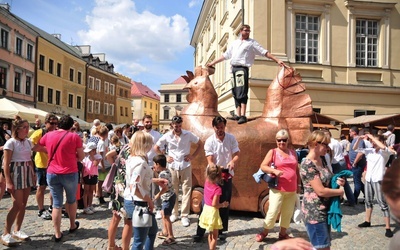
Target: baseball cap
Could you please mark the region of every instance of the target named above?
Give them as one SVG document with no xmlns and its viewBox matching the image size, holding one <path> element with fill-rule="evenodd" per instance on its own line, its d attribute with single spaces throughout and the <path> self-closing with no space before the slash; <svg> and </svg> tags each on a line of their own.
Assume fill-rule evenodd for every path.
<svg viewBox="0 0 400 250">
<path fill-rule="evenodd" d="M 84 150 L 85 153 L 88 153 L 92 150 L 97 148 L 96 144 L 93 142 L 89 142 L 86 146 Z"/>
</svg>

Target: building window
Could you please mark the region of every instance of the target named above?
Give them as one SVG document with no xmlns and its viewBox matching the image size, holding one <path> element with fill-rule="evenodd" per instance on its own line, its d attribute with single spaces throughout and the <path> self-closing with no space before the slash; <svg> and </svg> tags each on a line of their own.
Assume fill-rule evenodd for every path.
<svg viewBox="0 0 400 250">
<path fill-rule="evenodd" d="M 53 89 L 49 88 L 48 89 L 48 103 L 51 104 L 53 103 Z"/>
<path fill-rule="evenodd" d="M 125 93 L 124 96 L 126 98 L 128 98 L 128 91 L 126 90 L 123 92 Z"/>
<path fill-rule="evenodd" d="M 108 94 L 109 92 L 109 82 L 104 82 L 104 90 L 105 94 Z"/>
<path fill-rule="evenodd" d="M 68 106 L 69 108 L 73 108 L 73 101 L 74 97 L 73 94 L 68 94 Z"/>
<path fill-rule="evenodd" d="M 169 110 L 165 109 L 164 112 L 164 120 L 169 120 Z"/>
<path fill-rule="evenodd" d="M 31 44 L 27 44 L 27 58 L 29 61 L 33 61 L 33 46 Z"/>
<path fill-rule="evenodd" d="M 94 113 L 96 114 L 100 114 L 100 102 L 99 101 L 95 101 Z"/>
<path fill-rule="evenodd" d="M 57 76 L 60 77 L 61 77 L 61 64 L 59 63 L 57 63 Z"/>
<path fill-rule="evenodd" d="M 150 102 L 150 109 L 152 109 L 152 102 Z"/>
<path fill-rule="evenodd" d="M 111 104 L 109 106 L 109 114 L 110 116 L 114 116 L 114 106 L 115 105 Z"/>
<path fill-rule="evenodd" d="M 0 67 L 0 88 L 6 89 L 7 88 L 6 84 L 7 76 L 7 68 L 3 67 Z"/>
<path fill-rule="evenodd" d="M 40 55 L 39 60 L 39 68 L 40 70 L 44 70 L 44 65 L 45 57 L 42 55 Z"/>
<path fill-rule="evenodd" d="M 119 96 L 123 97 L 123 89 L 121 87 L 119 90 Z"/>
<path fill-rule="evenodd" d="M 109 104 L 108 103 L 104 103 L 104 108 L 103 113 L 104 115 L 108 115 L 108 110 Z"/>
<path fill-rule="evenodd" d="M 356 66 L 363 67 L 377 67 L 378 40 L 379 31 L 378 28 L 378 21 L 373 20 L 369 20 L 357 19 L 356 22 Z"/>
<path fill-rule="evenodd" d="M 100 79 L 96 79 L 95 85 L 95 89 L 96 91 L 100 91 L 101 89 L 100 90 L 101 85 L 100 87 L 101 81 Z"/>
<path fill-rule="evenodd" d="M 17 72 L 15 72 L 14 86 L 14 90 L 15 92 L 19 92 L 20 94 L 21 90 L 21 73 Z"/>
<path fill-rule="evenodd" d="M 181 101 L 182 97 L 181 94 L 177 94 L 176 96 L 176 100 L 177 102 L 181 102 L 182 100 Z"/>
<path fill-rule="evenodd" d="M 316 113 L 320 114 L 321 112 L 321 108 L 313 108 L 313 112 Z"/>
<path fill-rule="evenodd" d="M 80 72 L 78 72 L 78 77 L 77 81 L 78 79 L 78 84 L 81 84 L 82 82 L 82 73 Z"/>
<path fill-rule="evenodd" d="M 76 104 L 77 108 L 77 109 L 81 109 L 82 107 L 81 108 L 82 101 L 82 97 L 81 96 L 77 96 L 76 102 L 77 106 Z"/>
<path fill-rule="evenodd" d="M 155 110 L 158 110 L 158 104 L 155 104 Z"/>
<path fill-rule="evenodd" d="M 89 81 L 88 86 L 89 89 L 94 89 L 94 78 L 93 77 L 89 77 Z"/>
<path fill-rule="evenodd" d="M 109 91 L 110 95 L 115 95 L 115 85 L 110 83 L 110 87 Z"/>
<path fill-rule="evenodd" d="M 31 86 L 32 88 L 31 83 L 32 79 L 31 76 L 26 76 L 26 80 L 25 93 L 27 95 L 31 95 Z"/>
<path fill-rule="evenodd" d="M 22 41 L 23 43 L 22 39 L 21 39 L 17 37 L 16 40 L 16 49 L 15 53 L 18 55 L 22 56 Z"/>
<path fill-rule="evenodd" d="M 120 116 L 121 116 L 125 115 L 123 113 L 123 108 L 124 107 L 120 106 Z"/>
<path fill-rule="evenodd" d="M 373 110 L 354 110 L 354 117 L 356 117 L 364 115 L 375 115 L 375 112 L 377 111 Z"/>
<path fill-rule="evenodd" d="M 73 82 L 74 80 L 74 69 L 70 69 L 69 72 L 69 80 Z"/>
<path fill-rule="evenodd" d="M 44 98 L 44 87 L 42 86 L 38 86 L 37 98 L 38 102 L 43 102 Z"/>
<path fill-rule="evenodd" d="M 61 92 L 57 90 L 56 91 L 56 105 L 61 105 Z"/>
<path fill-rule="evenodd" d="M 88 100 L 88 113 L 93 113 L 93 100 Z"/>
<path fill-rule="evenodd" d="M 296 17 L 296 62 L 311 63 L 318 63 L 319 45 L 318 47 L 319 41 L 319 16 L 314 16 L 301 14 L 297 14 Z"/>
<path fill-rule="evenodd" d="M 147 101 L 145 101 L 144 104 L 144 108 L 147 108 Z"/>
<path fill-rule="evenodd" d="M 125 107 L 125 115 L 127 118 L 128 114 L 128 109 L 129 108 Z"/>
<path fill-rule="evenodd" d="M 164 102 L 169 102 L 169 94 L 164 94 Z"/>
<path fill-rule="evenodd" d="M 3 29 L 1 29 L 1 44 L 0 46 L 5 49 L 8 49 L 8 40 L 9 32 Z"/>
<path fill-rule="evenodd" d="M 49 73 L 52 74 L 53 74 L 54 61 L 51 59 L 49 59 Z"/>
</svg>

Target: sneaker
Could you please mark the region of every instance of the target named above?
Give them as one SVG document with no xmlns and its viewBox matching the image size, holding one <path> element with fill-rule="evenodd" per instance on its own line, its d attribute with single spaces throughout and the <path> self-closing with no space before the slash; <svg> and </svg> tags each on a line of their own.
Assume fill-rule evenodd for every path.
<svg viewBox="0 0 400 250">
<path fill-rule="evenodd" d="M 221 233 L 219 233 L 218 237 L 220 241 L 226 241 L 227 235 L 226 237 L 226 233 L 225 235 L 222 231 Z"/>
<path fill-rule="evenodd" d="M 88 207 L 88 209 L 89 209 L 94 213 L 98 211 L 92 206 Z"/>
<path fill-rule="evenodd" d="M 358 225 L 358 227 L 370 227 L 371 225 L 371 223 L 366 221 L 364 221 L 364 222 Z"/>
<path fill-rule="evenodd" d="M 99 200 L 99 204 L 103 204 L 107 203 L 104 199 L 104 197 L 99 197 L 98 200 Z"/>
<path fill-rule="evenodd" d="M 6 246 L 13 246 L 17 245 L 18 242 L 10 235 L 12 234 L 8 234 L 4 235 L 1 235 L 0 240 L 1 243 Z"/>
<path fill-rule="evenodd" d="M 29 236 L 27 234 L 20 230 L 21 231 L 14 232 L 12 233 L 12 237 L 15 239 L 23 241 L 29 240 Z"/>
<path fill-rule="evenodd" d="M 181 222 L 184 227 L 188 227 L 190 225 L 190 221 L 188 217 L 182 217 L 181 220 Z"/>
<path fill-rule="evenodd" d="M 83 213 L 86 214 L 90 215 L 95 213 L 88 207 L 88 208 L 83 209 Z"/>
<path fill-rule="evenodd" d="M 178 218 L 176 217 L 178 216 L 172 215 L 171 214 L 170 219 L 171 223 L 175 222 Z"/>
<path fill-rule="evenodd" d="M 247 119 L 246 116 L 240 116 L 239 121 L 238 119 L 238 124 L 242 124 L 247 123 Z"/>
<path fill-rule="evenodd" d="M 391 229 L 386 229 L 385 236 L 389 238 L 393 237 L 393 231 L 392 233 Z"/>
<path fill-rule="evenodd" d="M 161 210 L 157 210 L 156 213 L 155 218 L 158 220 L 162 218 Z"/>
<path fill-rule="evenodd" d="M 49 206 L 48 211 L 51 215 L 52 212 L 52 206 Z"/>
<path fill-rule="evenodd" d="M 203 236 L 198 235 L 194 235 L 193 237 L 192 235 L 193 241 L 193 242 L 197 243 L 202 241 Z"/>
<path fill-rule="evenodd" d="M 45 220 L 51 220 L 52 218 L 51 214 L 46 210 L 42 209 L 44 210 L 39 211 L 38 213 L 38 217 L 39 217 Z"/>
</svg>

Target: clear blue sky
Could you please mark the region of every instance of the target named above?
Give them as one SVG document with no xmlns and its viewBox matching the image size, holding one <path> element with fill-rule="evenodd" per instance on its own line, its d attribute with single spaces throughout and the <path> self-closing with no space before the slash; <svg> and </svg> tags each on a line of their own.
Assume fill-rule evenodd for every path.
<svg viewBox="0 0 400 250">
<path fill-rule="evenodd" d="M 12 13 L 51 34 L 61 34 L 61 40 L 71 45 L 91 45 L 91 53 L 105 53 L 107 62 L 114 64 L 115 71 L 129 77 L 133 80 L 141 82 L 157 93 L 160 88 L 160 84 L 172 82 L 188 70 L 193 70 L 193 58 L 194 48 L 189 44 L 203 1 L 198 0 L 68 0 L 0 0 L 0 2 L 10 4 Z"/>
</svg>

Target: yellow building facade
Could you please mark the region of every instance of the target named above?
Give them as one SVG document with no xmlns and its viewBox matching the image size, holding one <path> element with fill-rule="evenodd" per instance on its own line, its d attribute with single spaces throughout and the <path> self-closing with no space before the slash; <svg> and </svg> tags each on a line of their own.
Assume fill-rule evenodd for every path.
<svg viewBox="0 0 400 250">
<path fill-rule="evenodd" d="M 118 79 L 117 78 L 116 93 L 116 124 L 130 124 L 133 118 L 131 110 L 132 106 L 132 101 L 130 97 L 131 87 L 131 80 L 130 78 L 117 73 Z"/>
<path fill-rule="evenodd" d="M 132 103 L 132 113 L 133 119 L 137 119 L 142 120 L 144 115 L 151 115 L 152 117 L 153 128 L 158 130 L 159 126 L 160 116 L 159 118 L 160 100 L 160 96 L 154 92 L 148 87 L 142 83 L 138 82 L 132 81 L 131 93 Z"/>
<path fill-rule="evenodd" d="M 53 39 L 51 35 L 43 36 L 39 36 L 37 40 L 37 64 L 36 62 L 37 82 L 36 94 L 37 100 L 37 108 L 41 109 L 48 112 L 53 112 L 60 115 L 65 114 L 69 114 L 79 118 L 84 119 L 85 115 L 86 67 L 86 62 L 82 59 L 60 48 L 57 44 L 63 43 Z M 64 45 L 75 53 L 74 48 Z"/>
<path fill-rule="evenodd" d="M 205 65 L 224 53 L 231 42 L 238 38 L 242 23 L 251 25 L 251 38 L 256 40 L 278 58 L 300 73 L 306 86 L 306 91 L 311 97 L 315 111 L 341 121 L 362 114 L 385 114 L 400 113 L 398 98 L 400 91 L 400 61 L 397 57 L 400 53 L 400 14 L 400 2 L 392 0 L 380 1 L 381 0 L 356 1 L 312 0 L 261 1 L 237 0 L 227 1 L 205 0 L 192 36 L 191 44 L 195 49 L 195 65 Z M 248 116 L 255 116 L 260 114 L 265 101 L 267 88 L 280 69 L 276 63 L 264 57 L 257 57 L 250 70 L 249 89 Z M 229 112 L 235 110 L 230 83 L 231 76 L 229 59 L 216 65 L 216 72 L 211 78 L 219 97 L 219 110 Z"/>
</svg>

